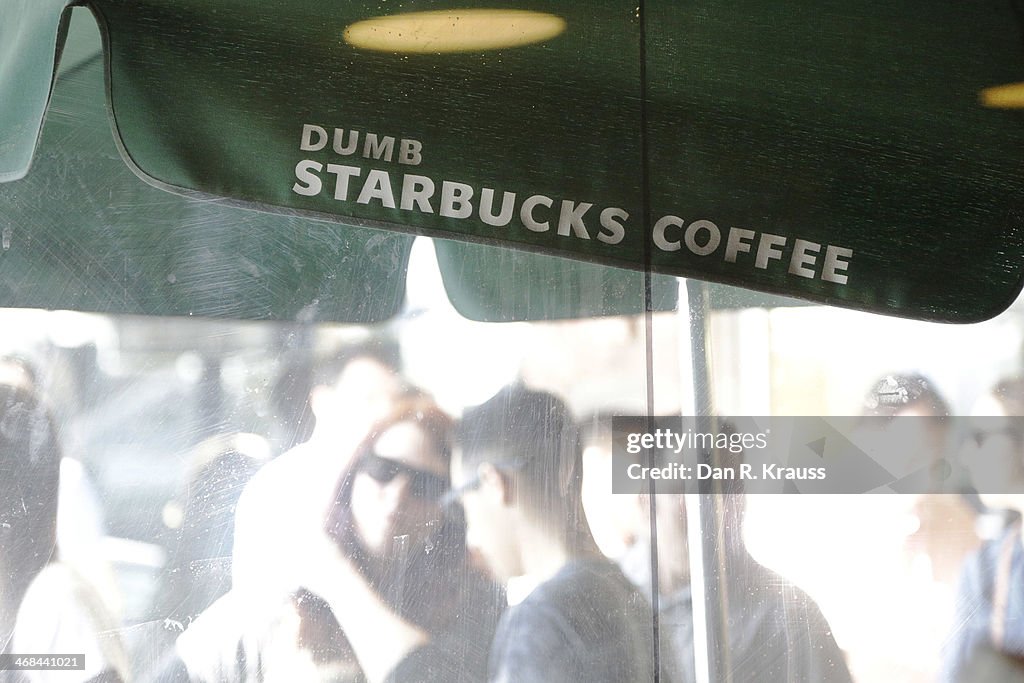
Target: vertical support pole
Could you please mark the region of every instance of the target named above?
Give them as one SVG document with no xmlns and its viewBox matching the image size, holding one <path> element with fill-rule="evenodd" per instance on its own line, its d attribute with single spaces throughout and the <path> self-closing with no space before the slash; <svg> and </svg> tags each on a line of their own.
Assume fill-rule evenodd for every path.
<svg viewBox="0 0 1024 683">
<path fill-rule="evenodd" d="M 689 559 L 694 626 L 694 646 L 696 683 L 733 683 L 727 636 L 728 595 L 723 577 L 725 566 L 722 497 L 716 492 L 713 480 L 697 481 L 697 493 L 686 494 Z M 686 288 L 693 370 L 693 378 L 695 429 L 701 433 L 716 433 L 717 421 L 713 413 L 710 379 L 710 350 L 707 343 L 708 319 L 707 286 L 704 282 L 686 279 Z M 712 449 L 701 449 L 697 454 L 697 464 L 714 465 Z"/>
<path fill-rule="evenodd" d="M 639 21 L 639 63 L 638 67 L 640 108 L 639 133 L 641 166 L 639 170 L 641 190 L 641 204 L 645 236 L 643 243 L 644 277 L 644 317 L 645 329 L 647 430 L 650 434 L 654 416 L 653 323 L 653 295 L 652 238 L 646 231 L 652 230 L 653 224 L 650 201 L 649 168 L 650 160 L 647 131 L 647 71 L 646 48 L 647 25 L 646 0 L 637 0 L 637 14 Z M 654 683 L 661 683 L 661 633 L 657 525 L 655 484 L 652 479 L 649 484 L 651 591 Z M 649 449 L 646 456 L 648 466 L 653 466 L 653 454 Z"/>
</svg>

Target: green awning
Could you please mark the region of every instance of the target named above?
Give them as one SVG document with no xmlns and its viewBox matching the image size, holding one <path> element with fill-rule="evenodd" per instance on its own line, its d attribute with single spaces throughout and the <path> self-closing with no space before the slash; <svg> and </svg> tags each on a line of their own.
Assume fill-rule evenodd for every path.
<svg viewBox="0 0 1024 683">
<path fill-rule="evenodd" d="M 374 227 L 563 257 L 565 265 L 468 246 L 444 246 L 445 279 L 460 310 L 475 310 L 464 294 L 504 292 L 508 317 L 589 311 L 636 292 L 639 278 L 600 269 L 598 264 L 693 277 L 805 300 L 924 319 L 965 322 L 996 315 L 1021 289 L 1024 120 L 1018 111 L 994 107 L 985 89 L 1024 80 L 1024 44 L 1012 5 L 940 2 L 923 15 L 916 6 L 799 0 L 769 6 L 748 0 L 730 4 L 648 1 L 641 17 L 634 3 L 612 0 L 583 3 L 486 1 L 456 11 L 435 0 L 418 0 L 383 18 L 389 8 L 375 3 L 324 3 L 313 0 L 90 0 L 108 41 L 109 95 L 122 155 L 150 184 L 195 198 L 220 198 L 258 210 L 328 219 L 346 227 Z M 259 303 L 263 315 L 293 315 L 319 272 L 333 271 L 329 249 L 307 264 L 298 246 L 276 249 L 301 260 L 249 270 L 286 284 L 294 304 Z M 539 304 L 533 289 L 508 298 L 507 283 L 531 273 L 556 290 L 550 304 Z M 246 241 L 228 227 L 223 239 L 234 251 L 260 250 L 261 238 Z M 393 22 L 423 11 L 441 12 L 395 28 Z M 477 280 L 454 285 L 453 262 Z M 389 41 L 379 50 L 365 43 L 366 36 Z M 160 310 L 197 309 L 183 300 Z M 246 279 L 236 272 L 232 281 L 241 293 Z M 11 88 L 0 79 L 0 100 Z"/>
<path fill-rule="evenodd" d="M 200 201 L 162 192 L 134 176 L 118 155 L 105 105 L 99 34 L 91 17 L 78 11 L 62 55 L 60 72 L 32 173 L 21 181 L 0 185 L 0 236 L 0 307 L 57 308 L 120 314 L 183 315 L 253 319 L 353 322 L 380 322 L 397 315 L 403 305 L 405 269 L 413 237 L 393 232 L 248 210 L 220 201 Z M 643 273 L 485 246 L 438 240 L 436 245 L 451 300 L 467 317 L 479 320 L 538 320 L 641 313 L 643 309 Z M 654 310 L 675 310 L 676 279 L 659 276 Z M 514 300 L 507 284 L 515 283 Z"/>
<path fill-rule="evenodd" d="M 251 319 L 369 322 L 385 321 L 400 312 L 406 281 L 394 274 L 404 272 L 412 237 L 397 233 L 347 227 L 308 219 L 256 212 L 227 205 L 222 201 L 193 201 L 155 189 L 134 176 L 121 160 L 113 140 L 103 95 L 102 62 L 98 54 L 58 81 L 32 171 L 27 178 L 0 186 L 0 307 L 56 308 L 119 314 L 188 315 Z"/>
</svg>

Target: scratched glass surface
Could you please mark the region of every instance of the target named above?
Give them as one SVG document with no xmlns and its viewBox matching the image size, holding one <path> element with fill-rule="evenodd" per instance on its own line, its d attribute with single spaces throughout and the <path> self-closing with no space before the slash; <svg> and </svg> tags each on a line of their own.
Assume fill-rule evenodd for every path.
<svg viewBox="0 0 1024 683">
<path fill-rule="evenodd" d="M 105 177 L 58 155 L 83 141 L 68 132 L 38 164 L 52 197 L 76 197 L 74 215 L 17 188 L 5 194 L 1 260 L 29 250 L 52 268 L 6 271 L 4 283 L 38 304 L 0 310 L 0 581 L 0 644 L 4 653 L 86 653 L 84 680 L 107 669 L 127 681 L 188 675 L 197 680 L 375 680 L 382 677 L 374 642 L 391 645 L 405 632 L 393 624 L 371 628 L 345 599 L 335 601 L 332 547 L 348 551 L 380 600 L 468 662 L 481 659 L 491 642 L 486 623 L 529 597 L 543 570 L 523 571 L 495 595 L 483 575 L 502 569 L 489 540 L 470 533 L 462 547 L 462 516 L 412 504 L 397 517 L 373 493 L 396 483 L 427 492 L 449 473 L 443 449 L 404 450 L 403 433 L 376 426 L 397 406 L 415 405 L 413 414 L 461 416 L 513 382 L 561 397 L 579 426 L 581 449 L 580 505 L 598 550 L 636 583 L 641 600 L 657 600 L 658 654 L 662 680 L 695 681 L 709 671 L 755 681 L 784 664 L 789 680 L 822 680 L 929 681 L 967 663 L 961 645 L 990 625 L 956 617 L 958 602 L 980 616 L 993 612 L 982 596 L 956 588 L 962 569 L 986 576 L 977 548 L 997 549 L 1014 525 L 1015 500 L 953 496 L 726 496 L 719 502 L 722 536 L 698 538 L 692 497 L 656 495 L 653 518 L 645 498 L 611 493 L 609 415 L 693 414 L 695 390 L 712 392 L 714 412 L 725 415 L 851 415 L 888 410 L 916 415 L 1022 413 L 1018 384 L 1000 381 L 1024 372 L 1024 305 L 1020 302 L 988 323 L 954 328 L 761 298 L 744 290 L 714 289 L 707 328 L 711 381 L 695 387 L 692 346 L 701 323 L 688 317 L 685 288 L 675 279 L 657 281 L 656 313 L 643 317 L 643 276 L 600 269 L 565 279 L 547 265 L 525 270 L 548 274 L 537 288 L 487 291 L 492 323 L 469 320 L 449 280 L 479 268 L 472 253 L 370 230 L 348 232 L 295 218 L 287 220 L 287 240 L 256 215 L 166 195 L 140 183 L 115 193 Z M 280 271 L 260 263 L 247 232 L 272 250 L 314 244 L 327 282 L 355 282 L 359 287 L 308 291 L 299 261 Z M 1014 434 L 971 435 L 1014 470 L 1021 451 Z M 472 565 L 405 573 L 411 561 L 455 549 Z M 418 671 L 445 680 L 481 680 L 487 674 L 440 659 Z M 159 237 L 133 243 L 124 215 L 147 215 Z M 359 243 L 368 262 L 339 264 L 330 257 Z M 726 623 L 724 643 L 709 659 L 702 641 Z M 297 283 L 282 300 L 259 284 L 268 280 Z M 577 518 L 540 519 L 539 530 L 555 533 Z M 351 526 L 327 523 L 343 497 Z M 77 115 L 59 106 L 51 114 L 50 131 Z M 482 623 L 479 632 L 461 632 L 452 625 L 471 615 Z M 133 304 L 169 315 L 113 315 Z M 83 234 L 54 227 L 56 218 L 92 228 Z M 97 76 L 86 61 L 66 80 Z M 325 324 L 318 319 L 343 313 L 357 322 Z M 658 580 L 652 581 L 652 536 L 658 547 Z M 1003 643 L 1010 652 L 1020 636 L 1007 627 Z M 712 599 L 695 606 L 700 582 Z M 72 87 L 59 97 L 86 97 Z"/>
<path fill-rule="evenodd" d="M 323 325 L 104 315 L 24 309 L 0 310 L 2 353 L 29 360 L 33 377 L 11 359 L 2 364 L 4 383 L 32 384 L 52 415 L 62 460 L 54 562 L 73 568 L 102 600 L 115 626 L 104 633 L 117 639 L 135 679 L 153 673 L 177 645 L 190 661 L 206 661 L 185 634 L 214 619 L 209 607 L 242 587 L 268 599 L 289 575 L 279 520 L 298 525 L 324 482 L 298 474 L 248 507 L 249 527 L 238 519 L 239 497 L 263 467 L 280 479 L 288 475 L 282 466 L 330 444 L 331 466 L 342 469 L 360 423 L 394 399 L 397 377 L 380 359 L 398 359 L 402 382 L 422 388 L 444 411 L 456 416 L 514 380 L 561 395 L 580 422 L 583 441 L 582 504 L 599 549 L 649 591 L 651 525 L 644 499 L 611 494 L 609 440 L 602 430 L 606 415 L 646 413 L 646 335 L 652 334 L 656 414 L 692 413 L 689 325 L 684 312 L 655 314 L 649 331 L 642 316 L 622 316 L 535 323 L 478 323 L 461 318 L 446 298 L 429 242 L 415 247 L 405 276 L 411 284 L 402 313 L 382 325 Z M 772 660 L 781 633 L 799 663 L 819 667 L 832 639 L 855 680 L 933 680 L 950 645 L 969 625 L 954 621 L 957 577 L 981 543 L 1000 536 L 1011 515 L 974 507 L 958 496 L 752 496 L 727 498 L 723 539 L 701 544 L 718 576 L 743 576 L 748 583 L 727 583 L 732 668 L 741 674 Z M 711 314 L 709 340 L 716 411 L 725 414 L 853 415 L 870 408 L 869 395 L 901 396 L 899 375 L 927 377 L 953 415 L 994 410 L 989 388 L 1020 371 L 1024 308 L 1019 304 L 992 322 L 962 328 L 895 320 L 816 307 L 727 310 Z M 662 648 L 683 680 L 693 680 L 700 668 L 689 592 L 694 573 L 685 497 L 656 496 Z M 316 658 L 287 662 L 288 675 L 337 681 L 339 649 L 320 649 Z M 357 348 L 368 355 L 340 375 L 340 360 Z M 4 554 L 5 569 L 27 549 L 19 546 Z M 507 591 L 514 602 L 524 590 L 512 580 Z M 334 632 L 320 625 L 304 643 Z M 36 593 L 31 610 L 52 608 Z M 249 552 L 244 570 L 235 565 L 241 552 Z M 772 635 L 758 628 L 774 623 Z"/>
<path fill-rule="evenodd" d="M 236 0 L 89 0 L 75 13 L 104 27 L 106 84 L 96 69 L 92 126 L 116 128 L 120 155 L 135 172 L 160 188 L 212 200 L 201 208 L 163 205 L 148 240 L 162 244 L 170 225 L 182 225 L 192 250 L 237 256 L 245 268 L 190 270 L 173 257 L 165 263 L 80 257 L 69 264 L 122 276 L 122 307 L 216 315 L 219 308 L 192 289 L 194 273 L 215 281 L 234 316 L 293 318 L 298 299 L 318 299 L 305 313 L 319 320 L 344 320 L 368 286 L 384 298 L 376 276 L 408 249 L 408 240 L 376 236 L 365 262 L 347 263 L 343 257 L 369 234 L 305 229 L 295 220 L 277 231 L 267 216 L 231 219 L 229 205 L 452 239 L 629 268 L 704 279 L 838 306 L 937 321 L 974 322 L 993 316 L 1012 302 L 1022 283 L 1021 162 L 1019 158 L 1022 49 L 1019 13 L 1008 3 L 966 4 L 949 0 L 931 8 L 928 23 L 911 7 L 848 7 L 845 2 L 790 0 L 784 5 L 719 6 L 602 0 L 583 7 L 554 0 L 519 0 L 514 6 L 448 9 L 438 0 L 409 0 L 399 8 L 376 3 L 265 0 L 259 7 Z M 6 59 L 0 82 L 0 173 L 7 180 L 24 175 L 46 104 L 61 10 L 69 0 L 7 1 L 0 38 L 25 66 Z M 115 308 L 110 291 L 79 273 L 75 297 L 84 306 Z M 247 237 L 218 245 L 203 240 L 206 222 L 235 221 Z M 65 147 L 51 165 L 73 168 L 85 120 L 59 135 Z M 110 217 L 124 217 L 141 199 L 111 178 Z M 143 249 L 147 242 L 130 232 L 118 234 L 121 250 Z M 488 263 L 448 245 L 441 258 Z M 315 247 L 336 257 L 319 261 L 304 256 Z M 291 265 L 267 263 L 278 250 L 288 254 Z M 231 296 L 250 283 L 262 296 Z"/>
</svg>

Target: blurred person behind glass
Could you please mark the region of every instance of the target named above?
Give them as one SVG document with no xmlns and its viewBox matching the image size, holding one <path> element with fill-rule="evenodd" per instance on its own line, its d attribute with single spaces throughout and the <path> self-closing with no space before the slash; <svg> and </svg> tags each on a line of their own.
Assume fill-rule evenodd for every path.
<svg viewBox="0 0 1024 683">
<path fill-rule="evenodd" d="M 952 682 L 969 681 L 1024 680 L 1019 663 L 1024 657 L 1024 552 L 1020 521 L 1024 506 L 1024 377 L 1013 377 L 998 382 L 989 393 L 979 401 L 972 412 L 972 428 L 964 444 L 963 461 L 971 470 L 972 481 L 984 506 L 993 511 L 1006 510 L 1010 522 L 996 538 L 987 542 L 965 561 L 958 586 L 953 630 L 945 650 L 943 680 Z"/>
<path fill-rule="evenodd" d="M 316 527 L 292 530 L 297 542 L 307 548 L 296 560 L 290 598 L 272 605 L 236 590 L 216 602 L 177 639 L 176 661 L 166 662 L 156 678 L 161 681 L 358 681 L 363 677 L 349 647 L 349 640 L 388 649 L 390 633 L 376 631 L 363 623 L 359 598 L 342 589 L 331 563 L 320 563 L 319 543 L 330 544 L 350 561 L 376 600 L 432 635 L 458 665 L 444 669 L 443 680 L 476 682 L 483 675 L 487 652 L 503 596 L 470 567 L 465 545 L 464 520 L 457 507 L 443 507 L 439 499 L 449 488 L 452 422 L 428 398 L 411 397 L 378 423 L 357 448 L 349 468 L 334 484 L 333 502 L 324 508 Z M 410 669 L 392 671 L 389 681 L 417 680 L 436 662 L 420 660 Z M 343 633 L 335 617 L 358 626 Z"/>
<path fill-rule="evenodd" d="M 722 480 L 721 501 L 724 563 L 718 568 L 726 591 L 725 615 L 733 681 L 764 681 L 848 683 L 852 679 L 842 651 L 836 643 L 829 624 L 814 601 L 802 589 L 758 563 L 747 551 L 741 538 L 745 503 L 741 480 Z M 665 660 L 678 669 L 673 671 L 676 679 L 684 683 L 696 681 L 694 615 L 692 599 L 686 495 L 675 493 L 658 493 L 654 496 L 657 537 L 659 610 L 662 651 L 672 654 Z M 619 562 L 624 572 L 648 598 L 652 597 L 650 494 L 634 497 L 645 519 L 637 542 Z M 717 465 L 738 469 L 743 454 L 722 452 Z M 719 425 L 722 432 L 730 435 L 733 429 L 727 422 Z M 637 418 L 635 429 L 646 431 L 643 418 Z M 668 452 L 661 452 L 656 457 L 667 463 Z"/>
<path fill-rule="evenodd" d="M 75 458 L 64 455 L 60 461 L 56 539 L 62 563 L 71 567 L 99 593 L 105 607 L 117 621 L 122 612 L 122 597 L 113 569 L 103 553 L 101 543 L 106 534 L 102 505 L 93 482 L 82 462 Z M 22 354 L 10 354 L 0 357 L 0 383 L 22 388 L 41 398 L 42 392 L 38 360 Z"/>
<path fill-rule="evenodd" d="M 165 521 L 176 530 L 153 611 L 155 618 L 172 622 L 184 626 L 231 588 L 231 556 L 234 534 L 235 507 L 244 486 L 269 459 L 270 451 L 268 443 L 256 434 L 237 433 L 208 438 L 192 449 L 185 487 L 180 500 L 172 501 L 165 506 Z"/>
<path fill-rule="evenodd" d="M 594 415 L 580 422 L 579 429 L 583 451 L 582 460 L 583 466 L 582 501 L 588 525 L 601 552 L 610 559 L 618 560 L 631 548 L 642 532 L 640 528 L 645 522 L 635 495 L 613 493 L 612 432 L 612 413 Z M 633 431 L 644 430 L 645 419 L 620 417 L 623 425 L 631 425 Z"/>
<path fill-rule="evenodd" d="M 374 423 L 386 415 L 407 388 L 400 374 L 398 346 L 392 342 L 382 339 L 369 341 L 343 350 L 338 357 L 320 366 L 316 385 L 311 392 L 310 405 L 316 421 L 310 439 L 274 459 L 256 473 L 243 490 L 236 507 L 232 573 L 233 586 L 240 590 L 251 590 L 256 598 L 268 593 L 271 600 L 278 599 L 292 589 L 293 563 L 303 550 L 295 537 L 295 530 L 320 527 L 324 511 L 330 502 L 334 484 L 348 465 L 354 450 Z"/>
<path fill-rule="evenodd" d="M 486 680 L 554 683 L 653 680 L 650 607 L 614 564 L 602 556 L 585 522 L 580 495 L 581 457 L 577 429 L 565 404 L 555 396 L 516 385 L 507 387 L 481 405 L 466 411 L 460 426 L 460 451 L 452 466 L 453 490 L 445 499 L 451 504 L 463 503 L 467 521 L 467 544 L 486 566 L 494 580 L 510 586 L 514 580 L 523 594 L 503 613 L 490 646 Z M 464 665 L 458 652 L 448 647 L 448 642 L 404 616 L 381 599 L 354 562 L 339 552 L 324 552 L 323 564 L 338 581 L 323 590 L 330 603 L 347 604 L 351 609 L 336 610 L 359 661 L 371 682 L 408 681 L 449 681 Z"/>
<path fill-rule="evenodd" d="M 877 379 L 865 398 L 862 415 L 868 418 L 886 418 L 883 424 L 877 420 L 867 422 L 881 432 L 880 452 L 883 466 L 895 465 L 900 472 L 912 472 L 909 488 L 918 490 L 906 497 L 905 513 L 909 518 L 908 528 L 914 529 L 907 536 L 904 549 L 912 570 L 926 571 L 930 579 L 945 584 L 954 583 L 965 557 L 980 545 L 975 529 L 976 513 L 961 494 L 953 493 L 920 493 L 921 488 L 954 491 L 965 488 L 965 473 L 958 471 L 943 472 L 936 467 L 951 447 L 951 422 L 949 404 L 929 379 L 919 374 L 891 374 Z M 898 453 L 891 446 L 897 443 L 908 447 Z"/>
<path fill-rule="evenodd" d="M 458 662 L 458 666 L 445 669 L 443 678 L 450 681 L 481 681 L 485 676 L 489 648 L 505 598 L 498 586 L 471 567 L 466 545 L 465 519 L 460 504 L 443 505 L 440 498 L 451 489 L 450 474 L 454 426 L 450 418 L 426 398 L 404 402 L 365 439 L 338 488 L 326 528 L 329 535 L 383 603 L 399 617 L 426 631 L 434 643 L 434 652 L 444 650 L 438 658 L 418 656 L 391 670 L 387 681 L 415 681 L 423 677 L 439 677 L 426 671 Z M 361 623 L 358 602 L 349 603 L 349 596 L 332 590 L 328 596 L 330 605 L 344 623 Z M 367 633 L 361 627 L 352 636 L 387 643 L 387 633 Z"/>
<path fill-rule="evenodd" d="M 0 382 L 0 653 L 84 654 L 84 670 L 72 672 L 0 671 L 0 681 L 122 681 L 128 679 L 128 666 L 114 622 L 93 588 L 57 556 L 57 518 L 60 453 L 52 420 L 45 407 L 29 388 Z"/>
</svg>

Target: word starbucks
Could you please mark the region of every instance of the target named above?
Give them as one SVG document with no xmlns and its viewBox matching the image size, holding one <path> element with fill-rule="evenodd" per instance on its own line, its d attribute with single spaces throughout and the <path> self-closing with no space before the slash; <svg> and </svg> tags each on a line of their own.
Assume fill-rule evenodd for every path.
<svg viewBox="0 0 1024 683">
<path fill-rule="evenodd" d="M 550 233 L 572 240 L 595 240 L 613 248 L 625 239 L 631 213 L 622 207 L 597 207 L 591 202 L 472 186 L 466 183 L 398 170 L 370 168 L 323 159 L 306 158 L 295 163 L 293 194 L 410 213 L 429 214 L 457 220 L 477 220 L 488 228 L 525 230 L 529 233 Z M 729 264 L 756 269 L 785 268 L 787 275 L 846 285 L 854 252 L 849 248 L 736 227 L 723 230 L 715 222 L 702 218 L 689 221 L 674 215 L 665 215 L 654 222 L 651 237 L 655 248 L 664 253 L 681 253 L 703 258 L 715 258 Z M 424 144 L 419 140 L 347 129 L 304 124 L 301 131 L 299 151 L 415 167 L 424 163 Z"/>
<path fill-rule="evenodd" d="M 698 480 L 764 480 L 768 481 L 801 480 L 823 480 L 828 477 L 825 467 L 786 467 L 773 464 L 764 464 L 757 471 L 752 464 L 744 463 L 737 466 L 714 466 L 702 463 L 695 466 L 690 466 L 679 463 L 673 463 L 660 467 L 646 467 L 636 462 L 627 467 L 627 476 L 634 480 L 673 480 L 677 481 Z"/>
</svg>

